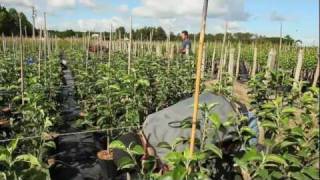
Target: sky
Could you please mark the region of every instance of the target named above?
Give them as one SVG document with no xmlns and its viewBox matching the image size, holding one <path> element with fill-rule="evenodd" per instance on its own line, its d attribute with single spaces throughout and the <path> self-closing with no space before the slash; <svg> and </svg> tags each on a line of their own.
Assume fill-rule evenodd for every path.
<svg viewBox="0 0 320 180">
<path fill-rule="evenodd" d="M 25 13 L 30 21 L 32 17 L 32 12 L 31 7 L 34 6 L 37 12 L 36 23 L 36 27 L 43 26 L 43 15 L 45 11 L 47 15 L 47 25 L 49 29 L 62 30 L 70 29 L 84 31 L 110 31 L 110 26 L 116 27 L 123 26 L 128 29 L 130 25 L 130 16 L 132 16 L 133 24 L 133 29 L 145 26 L 162 26 L 168 32 L 170 31 L 176 33 L 186 30 L 193 33 L 200 31 L 201 14 L 202 10 L 203 0 L 0 0 L 0 4 L 8 7 L 12 7 Z M 250 32 L 256 34 L 270 36 L 279 36 L 280 32 L 280 24 L 283 23 L 283 35 L 288 34 L 295 39 L 301 39 L 305 45 L 319 45 L 319 0 L 209 0 L 207 25 L 206 30 L 207 33 L 224 33 L 225 22 L 228 22 L 228 32 Z"/>
</svg>

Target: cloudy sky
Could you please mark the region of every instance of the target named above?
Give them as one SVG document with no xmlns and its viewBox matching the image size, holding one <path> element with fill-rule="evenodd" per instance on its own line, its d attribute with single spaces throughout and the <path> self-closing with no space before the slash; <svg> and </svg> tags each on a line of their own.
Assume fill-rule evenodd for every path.
<svg viewBox="0 0 320 180">
<path fill-rule="evenodd" d="M 133 28 L 141 27 L 147 25 L 164 27 L 166 31 L 178 32 L 185 29 L 191 32 L 198 32 L 202 5 L 203 0 L 0 0 L 0 4 L 9 7 L 14 7 L 24 12 L 31 21 L 31 6 L 35 6 L 37 10 L 36 26 L 38 27 L 43 24 L 43 13 L 47 11 L 47 17 L 48 27 L 51 29 L 63 30 L 68 29 L 81 30 L 108 31 L 111 23 L 114 26 L 123 26 L 128 27 L 129 23 L 129 17 L 133 16 Z M 208 19 L 206 32 L 215 33 L 223 32 L 224 22 L 228 21 L 230 31 L 235 32 L 240 31 L 250 32 L 270 36 L 279 36 L 280 22 L 283 22 L 283 30 L 284 34 L 289 34 L 296 39 L 300 39 L 306 44 L 318 44 L 319 40 L 319 0 L 209 0 Z"/>
</svg>

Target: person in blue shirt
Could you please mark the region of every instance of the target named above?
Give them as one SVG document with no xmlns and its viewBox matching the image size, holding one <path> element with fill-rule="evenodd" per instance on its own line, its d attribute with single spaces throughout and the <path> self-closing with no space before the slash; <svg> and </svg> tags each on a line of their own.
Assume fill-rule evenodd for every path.
<svg viewBox="0 0 320 180">
<path fill-rule="evenodd" d="M 181 32 L 182 44 L 182 48 L 181 46 L 180 53 L 182 54 L 186 54 L 187 50 L 190 54 L 191 50 L 191 40 L 190 42 L 188 31 L 185 30 Z"/>
</svg>

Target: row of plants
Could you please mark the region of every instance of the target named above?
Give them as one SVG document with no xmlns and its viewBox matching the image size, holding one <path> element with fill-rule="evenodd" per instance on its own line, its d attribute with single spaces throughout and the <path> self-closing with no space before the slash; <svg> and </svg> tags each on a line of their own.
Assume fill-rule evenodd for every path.
<svg viewBox="0 0 320 180">
<path fill-rule="evenodd" d="M 23 55 L 22 66 L 20 63 L 20 51 L 13 49 L 8 49 L 0 54 L 1 67 L 0 78 L 1 85 L 0 93 L 1 120 L 8 123 L 0 127 L 1 131 L 0 140 L 9 139 L 13 139 L 10 141 L 4 141 L 0 143 L 0 179 L 44 179 L 50 177 L 47 168 L 47 164 L 43 162 L 46 159 L 47 151 L 55 147 L 54 141 L 49 140 L 49 132 L 58 119 L 57 105 L 55 99 L 60 83 L 59 76 L 60 66 L 59 68 L 58 54 L 54 53 L 49 56 L 47 60 L 41 59 L 39 67 L 39 60 L 33 50 L 24 51 Z M 36 138 L 25 139 L 23 138 L 32 136 Z M 23 68 L 23 79 L 21 76 L 21 68 Z M 23 92 L 20 86 L 23 80 Z"/>
<path fill-rule="evenodd" d="M 176 151 L 175 147 L 179 144 L 189 142 L 189 137 L 179 137 L 174 144 L 169 144 L 164 141 L 157 146 L 171 150 L 163 160 L 167 167 L 165 171 L 155 171 L 149 163 L 155 163 L 155 157 L 149 157 L 139 163 L 133 159 L 137 157 L 145 156 L 141 146 L 127 147 L 119 141 L 113 141 L 110 145 L 110 149 L 121 149 L 127 152 L 131 158 L 123 159 L 120 169 L 135 169 L 138 173 L 139 179 L 219 179 L 226 178 L 221 173 L 214 162 L 222 163 L 231 157 L 231 167 L 235 167 L 229 170 L 229 178 L 233 179 L 238 178 L 246 180 L 257 179 L 295 179 L 299 180 L 312 179 L 319 179 L 319 103 L 319 89 L 315 87 L 311 87 L 303 88 L 306 82 L 294 82 L 286 70 L 271 71 L 263 68 L 264 69 L 249 81 L 249 92 L 251 99 L 250 111 L 255 114 L 258 120 L 257 124 L 258 134 L 249 124 L 250 122 L 247 116 L 240 115 L 236 118 L 233 118 L 222 124 L 217 114 L 209 114 L 210 109 L 214 108 L 215 104 L 207 105 L 201 105 L 203 120 L 200 124 L 205 124 L 210 121 L 212 125 L 210 128 L 214 129 L 215 134 L 211 135 L 214 138 L 220 130 L 224 132 L 227 127 L 234 126 L 237 128 L 233 134 L 233 152 L 227 151 L 220 143 L 212 144 L 203 144 L 207 135 L 205 130 L 201 131 L 201 138 L 196 140 L 196 146 L 199 149 L 191 156 L 188 148 L 183 151 Z M 221 84 L 211 90 L 225 95 L 231 99 L 234 98 L 227 87 L 232 87 L 232 78 L 224 74 Z M 252 143 L 253 138 L 257 140 L 257 143 Z M 228 166 L 223 165 L 223 169 L 228 169 Z M 242 146 L 237 148 L 237 144 Z M 184 128 L 190 128 L 189 125 Z"/>
<path fill-rule="evenodd" d="M 77 90 L 77 96 L 79 103 L 86 115 L 85 120 L 80 124 L 92 127 L 108 127 L 138 125 L 142 124 L 146 115 L 164 108 L 182 99 L 192 95 L 194 82 L 194 62 L 192 58 L 187 59 L 183 57 L 169 60 L 150 54 L 140 57 L 133 57 L 129 74 L 128 69 L 127 55 L 116 51 L 113 55 L 109 64 L 107 57 L 100 59 L 98 54 L 90 53 L 90 57 L 86 63 L 86 54 L 80 50 L 72 50 L 70 49 L 65 51 L 66 57 L 74 74 Z"/>
</svg>

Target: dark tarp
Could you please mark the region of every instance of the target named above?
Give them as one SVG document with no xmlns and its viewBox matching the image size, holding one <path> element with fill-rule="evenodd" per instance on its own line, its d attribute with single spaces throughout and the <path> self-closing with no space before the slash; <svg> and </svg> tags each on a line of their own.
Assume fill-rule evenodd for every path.
<svg viewBox="0 0 320 180">
<path fill-rule="evenodd" d="M 175 140 L 180 137 L 189 138 L 191 132 L 191 128 L 184 128 L 172 126 L 172 124 L 188 119 L 192 120 L 194 98 L 192 97 L 181 101 L 169 107 L 155 113 L 148 115 L 143 125 L 143 130 L 150 143 L 156 150 L 159 157 L 162 159 L 169 150 L 162 148 L 156 146 L 161 142 L 166 142 L 170 144 L 174 143 Z M 225 122 L 228 118 L 236 116 L 236 112 L 231 104 L 225 97 L 217 95 L 207 92 L 204 93 L 199 96 L 199 104 L 205 104 L 209 105 L 214 103 L 218 103 L 215 107 L 210 113 L 217 113 L 219 116 L 222 122 Z M 206 143 L 214 143 L 217 141 L 212 138 L 213 129 L 209 129 L 208 134 L 208 138 Z M 180 151 L 184 150 L 188 144 L 178 146 L 177 150 Z M 202 115 L 199 109 L 198 121 L 202 121 Z M 196 137 L 200 139 L 200 133 L 198 129 Z M 233 131 L 234 128 L 229 128 L 227 132 Z M 223 134 L 219 134 L 221 139 Z M 201 125 L 200 130 L 204 127 Z M 211 124 L 209 121 L 209 126 Z"/>
</svg>

